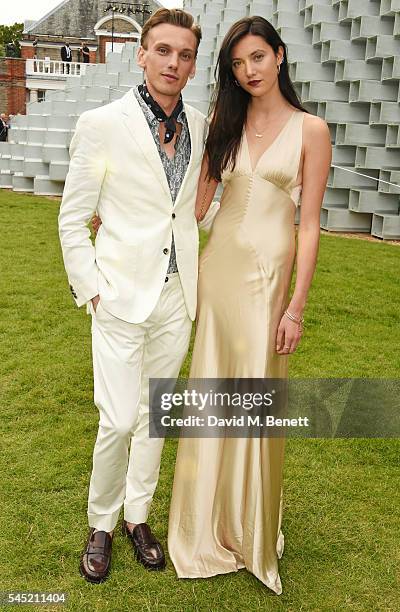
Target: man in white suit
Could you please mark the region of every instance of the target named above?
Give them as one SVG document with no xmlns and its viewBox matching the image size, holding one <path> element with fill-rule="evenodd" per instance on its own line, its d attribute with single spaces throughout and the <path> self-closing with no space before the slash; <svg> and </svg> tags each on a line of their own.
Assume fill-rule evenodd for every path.
<svg viewBox="0 0 400 612">
<path fill-rule="evenodd" d="M 80 563 L 81 574 L 91 582 L 102 582 L 109 574 L 113 532 L 122 506 L 124 510 L 123 532 L 131 541 L 137 558 L 149 569 L 164 569 L 165 553 L 146 522 L 157 481 L 163 440 L 149 437 L 149 378 L 176 377 L 186 354 L 196 307 L 198 249 L 198 232 L 194 210 L 206 128 L 205 117 L 195 109 L 182 103 L 181 92 L 188 79 L 194 77 L 196 57 L 201 34 L 191 15 L 180 10 L 159 9 L 144 25 L 137 62 L 145 71 L 145 83 L 111 104 L 83 113 L 78 121 L 70 150 L 71 160 L 59 216 L 59 229 L 64 261 L 72 294 L 78 307 L 86 304 L 92 315 L 92 345 L 94 376 L 94 399 L 100 415 L 88 500 L 89 538 Z M 96 210 L 103 222 L 93 247 L 87 225 Z"/>
</svg>

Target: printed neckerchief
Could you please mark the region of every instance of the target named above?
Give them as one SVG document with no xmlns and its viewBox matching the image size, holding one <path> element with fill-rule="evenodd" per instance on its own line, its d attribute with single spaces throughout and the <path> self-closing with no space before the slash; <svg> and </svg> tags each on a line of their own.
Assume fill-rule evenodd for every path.
<svg viewBox="0 0 400 612">
<path fill-rule="evenodd" d="M 159 122 L 165 124 L 166 131 L 165 133 L 164 144 L 170 143 L 176 132 L 176 120 L 183 108 L 182 96 L 180 96 L 179 100 L 169 118 L 160 106 L 154 99 L 149 92 L 145 83 L 138 86 L 138 90 L 141 96 Z"/>
</svg>

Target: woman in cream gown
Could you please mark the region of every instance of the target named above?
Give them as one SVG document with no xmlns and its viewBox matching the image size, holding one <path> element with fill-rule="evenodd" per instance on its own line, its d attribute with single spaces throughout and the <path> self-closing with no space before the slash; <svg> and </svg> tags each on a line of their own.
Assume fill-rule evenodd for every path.
<svg viewBox="0 0 400 612">
<path fill-rule="evenodd" d="M 325 122 L 306 113 L 298 101 L 287 73 L 285 46 L 272 26 L 260 17 L 241 19 L 226 34 L 219 57 L 219 78 L 196 207 L 198 219 L 203 216 L 212 199 L 219 179 L 224 187 L 220 207 L 215 217 L 208 242 L 200 258 L 199 269 L 197 325 L 190 378 L 287 378 L 288 354 L 294 351 L 301 334 L 300 318 L 315 266 L 319 233 L 319 212 L 330 163 L 330 138 Z M 284 438 L 181 438 L 179 442 L 170 512 L 168 545 L 169 553 L 179 577 L 194 578 L 207 577 L 246 568 L 277 594 L 283 592 L 277 564 L 283 552 L 284 539 L 281 529 Z M 234 159 L 236 163 L 220 163 L 230 137 L 225 133 L 234 114 L 235 98 L 238 94 L 240 103 L 246 107 Z M 297 261 L 297 281 L 292 300 L 287 302 L 296 252 L 294 213 L 302 191 L 305 221 L 301 220 Z M 311 139 L 320 150 L 316 156 L 310 154 L 306 166 L 307 144 Z M 284 314 L 286 308 L 295 320 Z M 305 185 L 314 179 L 313 186 Z"/>
</svg>

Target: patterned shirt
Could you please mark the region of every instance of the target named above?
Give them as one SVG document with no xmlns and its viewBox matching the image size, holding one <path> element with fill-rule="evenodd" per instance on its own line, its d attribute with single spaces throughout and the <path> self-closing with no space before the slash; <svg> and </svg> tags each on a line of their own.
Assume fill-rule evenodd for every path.
<svg viewBox="0 0 400 612">
<path fill-rule="evenodd" d="M 176 198 L 183 181 L 189 162 L 191 153 L 191 145 L 190 136 L 186 114 L 183 109 L 178 116 L 177 121 L 182 124 L 181 134 L 177 137 L 178 141 L 176 147 L 174 157 L 170 159 L 162 147 L 160 142 L 159 131 L 159 122 L 141 96 L 137 88 L 133 89 L 136 98 L 143 112 L 152 134 L 160 156 L 169 187 L 173 203 L 175 203 Z M 167 274 L 178 272 L 175 249 L 174 238 L 172 234 L 172 239 L 169 264 Z"/>
</svg>

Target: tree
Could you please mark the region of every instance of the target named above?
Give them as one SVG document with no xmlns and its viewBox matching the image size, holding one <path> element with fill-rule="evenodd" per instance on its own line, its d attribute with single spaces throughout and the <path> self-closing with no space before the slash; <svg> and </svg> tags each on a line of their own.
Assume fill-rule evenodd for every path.
<svg viewBox="0 0 400 612">
<path fill-rule="evenodd" d="M 19 42 L 22 38 L 23 28 L 23 24 L 19 23 L 15 23 L 12 25 L 0 25 L 0 56 L 15 57 L 20 57 L 20 47 Z"/>
</svg>

